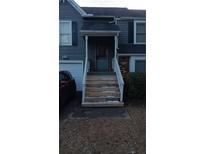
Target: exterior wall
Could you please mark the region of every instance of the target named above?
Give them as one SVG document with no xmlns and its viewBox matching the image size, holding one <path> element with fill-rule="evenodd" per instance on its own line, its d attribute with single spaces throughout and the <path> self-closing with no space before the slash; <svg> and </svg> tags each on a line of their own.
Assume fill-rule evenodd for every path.
<svg viewBox="0 0 205 154">
<path fill-rule="evenodd" d="M 84 60 L 85 56 L 85 42 L 83 37 L 81 36 L 80 35 L 79 30 L 80 30 L 82 26 L 83 20 L 81 16 L 78 11 L 74 8 L 73 7 L 70 3 L 66 2 L 59 4 L 59 20 L 71 20 L 77 22 L 78 32 L 78 40 L 77 45 L 67 46 L 59 46 L 59 59 L 61 60 L 65 59 L 74 60 Z"/>
<path fill-rule="evenodd" d="M 120 28 L 119 40 L 119 44 L 127 44 L 128 42 L 128 20 L 118 20 L 117 23 Z"/>
<path fill-rule="evenodd" d="M 134 21 L 135 19 L 118 19 L 117 22 L 117 24 L 120 28 L 119 43 L 120 44 L 128 44 L 128 43 L 129 33 L 128 35 L 129 28 L 128 23 L 130 22 L 134 22 Z M 141 20 L 143 21 L 147 19 L 137 19 L 137 20 Z M 134 28 L 133 30 L 133 38 L 134 36 Z M 134 27 L 134 23 L 133 24 L 133 29 Z M 132 44 L 134 44 L 133 42 Z"/>
<path fill-rule="evenodd" d="M 83 22 L 83 19 L 79 12 L 69 3 L 68 2 L 64 2 L 59 4 L 59 20 L 70 20 L 74 22 L 77 22 L 77 27 L 78 31 L 77 36 L 78 34 L 78 40 L 77 45 L 67 46 L 59 46 L 59 59 L 61 60 L 65 59 L 70 60 L 84 60 L 85 56 L 85 42 L 84 38 L 80 35 L 80 30 L 82 26 Z M 118 19 L 117 22 L 117 24 L 120 28 L 119 41 L 118 39 L 119 44 L 128 44 L 129 32 L 128 33 L 129 26 L 129 22 L 133 22 L 135 20 L 133 19 Z M 126 52 L 129 53 L 129 51 Z M 109 20 L 111 20 L 110 18 Z"/>
<path fill-rule="evenodd" d="M 135 72 L 135 61 L 138 60 L 145 60 L 146 62 L 146 55 L 136 55 L 132 56 L 119 56 L 118 60 L 119 58 L 119 61 L 120 69 L 123 76 L 127 74 L 125 73 L 131 72 Z"/>
<path fill-rule="evenodd" d="M 134 19 L 121 19 L 123 20 L 118 20 L 117 23 L 120 28 L 119 42 L 119 44 L 127 44 L 134 45 L 134 41 L 133 43 L 129 43 L 129 40 L 128 40 L 130 36 L 129 35 L 129 22 L 132 22 L 133 24 L 132 28 L 134 28 Z M 127 55 L 119 56 L 119 63 L 121 72 L 123 76 L 127 74 L 126 73 L 130 72 L 134 72 L 133 67 L 135 61 L 134 61 L 136 57 L 138 58 L 141 56 L 131 56 L 128 54 Z M 125 54 L 126 53 L 130 53 L 134 51 L 129 51 L 129 49 L 125 50 Z M 134 37 L 134 29 L 132 30 L 133 32 L 133 36 L 131 37 Z M 138 19 L 141 20 L 146 20 L 144 19 Z M 143 57 L 145 59 L 146 59 L 144 55 Z"/>
</svg>

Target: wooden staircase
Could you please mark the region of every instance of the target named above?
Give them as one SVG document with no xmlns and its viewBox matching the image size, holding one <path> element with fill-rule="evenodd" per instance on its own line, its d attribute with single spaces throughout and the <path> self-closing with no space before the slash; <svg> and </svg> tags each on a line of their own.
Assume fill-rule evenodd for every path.
<svg viewBox="0 0 205 154">
<path fill-rule="evenodd" d="M 120 102 L 120 93 L 118 84 L 117 79 L 115 73 L 101 74 L 96 74 L 92 73 L 87 75 L 86 85 L 85 94 L 85 98 L 83 103 L 82 101 L 82 106 L 85 107 L 121 107 L 125 104 L 122 102 Z"/>
</svg>

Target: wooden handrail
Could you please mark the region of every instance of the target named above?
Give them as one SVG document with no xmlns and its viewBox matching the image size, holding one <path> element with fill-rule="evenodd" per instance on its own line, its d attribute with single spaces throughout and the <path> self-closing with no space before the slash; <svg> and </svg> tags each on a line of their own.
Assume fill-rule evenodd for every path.
<svg viewBox="0 0 205 154">
<path fill-rule="evenodd" d="M 123 99 L 123 94 L 124 86 L 124 82 L 120 69 L 119 64 L 116 58 L 114 58 L 114 70 L 116 74 L 117 78 L 120 91 L 120 100 L 122 103 Z"/>
</svg>

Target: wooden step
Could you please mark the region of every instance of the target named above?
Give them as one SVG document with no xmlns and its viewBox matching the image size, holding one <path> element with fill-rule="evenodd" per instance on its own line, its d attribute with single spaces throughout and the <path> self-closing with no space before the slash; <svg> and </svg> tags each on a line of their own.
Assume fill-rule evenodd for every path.
<svg viewBox="0 0 205 154">
<path fill-rule="evenodd" d="M 116 75 L 87 75 L 87 77 L 109 77 L 107 78 L 112 77 L 116 77 Z"/>
<path fill-rule="evenodd" d="M 86 81 L 86 86 L 89 87 L 105 87 L 116 86 L 117 87 L 118 86 L 118 82 L 116 81 Z"/>
<path fill-rule="evenodd" d="M 85 96 L 83 103 L 82 101 L 82 106 L 85 107 L 117 107 L 122 106 L 125 104 L 122 102 L 120 102 L 120 92 L 117 79 L 115 74 L 89 74 L 86 81 Z"/>
<path fill-rule="evenodd" d="M 88 72 L 87 75 L 115 75 L 115 72 Z"/>
<path fill-rule="evenodd" d="M 93 84 L 86 84 L 86 87 L 97 87 L 101 88 L 114 87 L 118 87 L 118 84 L 114 83 L 115 84 L 109 83 L 105 84 L 101 84 L 95 83 L 97 84 L 91 83 Z"/>
<path fill-rule="evenodd" d="M 107 91 L 115 91 L 119 92 L 119 87 L 117 86 L 110 86 L 98 87 L 94 87 L 90 86 L 92 87 L 86 87 L 86 91 L 92 92 L 96 92 Z"/>
<path fill-rule="evenodd" d="M 82 107 L 123 107 L 124 105 L 124 103 L 119 101 L 108 101 L 104 102 L 84 102 L 82 103 Z"/>
<path fill-rule="evenodd" d="M 120 97 L 114 96 L 104 96 L 100 97 L 96 96 L 97 97 L 93 97 L 89 96 L 91 97 L 86 96 L 85 98 L 85 102 L 99 102 L 114 101 L 119 101 L 120 99 Z"/>
<path fill-rule="evenodd" d="M 113 97 L 111 96 L 116 97 L 120 97 L 120 92 L 116 91 L 106 91 L 96 92 L 92 92 L 86 91 L 85 96 L 86 97 Z"/>
<path fill-rule="evenodd" d="M 108 90 L 94 91 L 92 91 L 86 90 L 85 94 L 107 94 L 105 95 L 114 94 L 120 94 L 120 91 L 118 90 L 112 90 L 114 91 Z"/>
<path fill-rule="evenodd" d="M 87 76 L 87 80 L 99 80 L 97 81 L 101 80 L 104 81 L 117 80 L 116 76 L 97 76 L 91 75 L 93 76 Z"/>
<path fill-rule="evenodd" d="M 108 77 L 104 78 L 106 77 L 102 78 L 91 77 L 87 78 L 87 81 L 117 81 L 117 79 L 113 77 L 114 78 L 106 78 Z"/>
<path fill-rule="evenodd" d="M 106 80 L 108 81 L 104 80 L 106 81 L 98 80 L 89 80 L 85 82 L 87 83 L 85 84 L 117 84 L 119 83 L 115 80 Z"/>
</svg>

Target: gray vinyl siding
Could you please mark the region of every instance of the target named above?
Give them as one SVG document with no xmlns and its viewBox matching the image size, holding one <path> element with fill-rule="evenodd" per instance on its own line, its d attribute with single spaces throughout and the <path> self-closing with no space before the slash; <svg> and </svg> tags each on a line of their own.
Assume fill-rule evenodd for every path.
<svg viewBox="0 0 205 154">
<path fill-rule="evenodd" d="M 119 44 L 127 44 L 128 42 L 128 20 L 118 20 L 118 22 L 117 23 L 120 29 L 119 40 Z"/>
<path fill-rule="evenodd" d="M 66 2 L 67 3 L 63 3 L 59 4 L 59 20 L 69 20 L 77 22 L 78 30 L 78 39 L 77 46 L 71 45 L 73 46 L 59 46 L 59 59 L 61 60 L 66 57 L 70 60 L 84 60 L 85 52 L 85 44 L 84 40 L 82 36 L 80 36 L 79 30 L 80 30 L 82 26 L 83 20 L 81 16 L 77 10 L 70 5 L 70 3 Z"/>
<path fill-rule="evenodd" d="M 128 44 L 128 37 L 129 39 L 128 32 L 128 23 L 132 21 L 133 23 L 134 21 L 134 19 L 121 19 L 117 21 L 117 25 L 118 25 L 120 29 L 119 40 L 118 39 L 119 43 L 120 44 Z M 138 19 L 136 20 L 140 20 L 144 21 L 145 20 L 143 17 L 142 19 Z"/>
<path fill-rule="evenodd" d="M 59 6 L 59 19 L 62 20 L 70 20 L 76 22 L 77 22 L 78 34 L 77 45 L 67 46 L 59 46 L 59 59 L 61 60 L 65 59 L 74 60 L 84 60 L 85 58 L 85 42 L 84 38 L 80 35 L 80 30 L 83 24 L 83 19 L 79 12 L 74 8 L 72 7 L 70 3 L 66 2 L 64 3 L 60 3 Z M 121 19 L 117 21 L 117 25 L 118 25 L 120 29 L 119 40 L 119 44 L 128 44 L 128 37 L 129 39 L 128 32 L 128 22 L 135 20 L 133 19 Z M 84 20 L 84 22 L 87 22 L 89 20 Z M 111 20 L 110 18 L 109 20 Z"/>
</svg>

